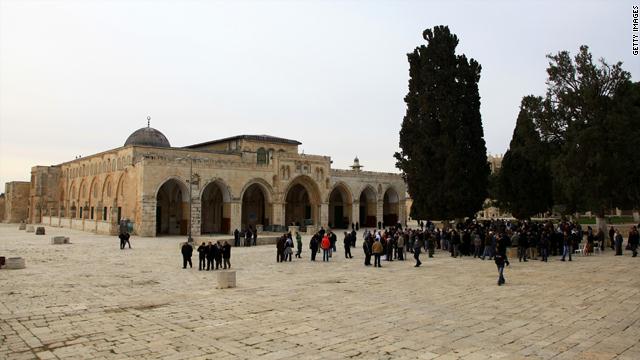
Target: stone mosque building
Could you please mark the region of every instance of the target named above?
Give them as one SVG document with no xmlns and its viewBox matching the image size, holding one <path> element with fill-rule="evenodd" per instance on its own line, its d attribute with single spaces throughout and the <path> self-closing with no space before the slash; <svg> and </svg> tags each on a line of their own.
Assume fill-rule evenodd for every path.
<svg viewBox="0 0 640 360">
<path fill-rule="evenodd" d="M 332 169 L 331 157 L 298 153 L 299 141 L 264 135 L 242 135 L 181 147 L 173 147 L 160 131 L 147 126 L 132 133 L 121 147 L 50 166 L 36 166 L 32 168 L 28 192 L 25 214 L 28 222 L 76 229 L 105 234 L 117 234 L 120 219 L 128 219 L 133 224 L 133 233 L 141 236 L 186 235 L 190 227 L 193 236 L 215 233 L 229 233 L 251 226 L 263 231 L 285 231 L 289 225 L 298 225 L 302 231 L 312 232 L 321 227 L 346 228 L 357 222 L 362 228 L 406 222 L 407 185 L 399 174 L 363 171 L 356 157 L 350 170 Z M 16 218 L 10 213 L 15 206 L 8 210 L 7 218 Z M 6 196 L 13 199 L 18 197 L 9 191 Z M 22 188 L 16 183 L 9 183 L 15 188 Z"/>
</svg>

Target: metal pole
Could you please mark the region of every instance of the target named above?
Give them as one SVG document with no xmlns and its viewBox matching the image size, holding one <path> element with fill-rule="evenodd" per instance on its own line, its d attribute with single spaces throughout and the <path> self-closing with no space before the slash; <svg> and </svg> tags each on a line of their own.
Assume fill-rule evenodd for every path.
<svg viewBox="0 0 640 360">
<path fill-rule="evenodd" d="M 190 169 L 189 190 L 189 219 L 188 238 L 188 242 L 193 242 L 192 233 L 192 186 L 193 178 L 192 171 L 193 159 L 189 156 L 190 162 Z"/>
</svg>

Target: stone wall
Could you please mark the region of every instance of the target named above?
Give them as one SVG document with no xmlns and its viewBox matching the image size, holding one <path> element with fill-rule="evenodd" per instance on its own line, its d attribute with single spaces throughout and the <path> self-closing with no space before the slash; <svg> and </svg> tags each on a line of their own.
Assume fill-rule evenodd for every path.
<svg viewBox="0 0 640 360">
<path fill-rule="evenodd" d="M 5 184 L 5 222 L 12 223 L 17 223 L 28 220 L 29 208 L 29 196 L 30 182 L 14 181 Z"/>
</svg>

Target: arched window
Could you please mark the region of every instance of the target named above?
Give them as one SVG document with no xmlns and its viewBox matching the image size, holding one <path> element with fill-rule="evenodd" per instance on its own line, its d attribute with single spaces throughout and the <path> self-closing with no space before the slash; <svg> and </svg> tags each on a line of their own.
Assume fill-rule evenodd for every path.
<svg viewBox="0 0 640 360">
<path fill-rule="evenodd" d="M 257 163 L 260 164 L 268 164 L 268 160 L 267 151 L 263 148 L 259 148 L 257 151 Z"/>
</svg>

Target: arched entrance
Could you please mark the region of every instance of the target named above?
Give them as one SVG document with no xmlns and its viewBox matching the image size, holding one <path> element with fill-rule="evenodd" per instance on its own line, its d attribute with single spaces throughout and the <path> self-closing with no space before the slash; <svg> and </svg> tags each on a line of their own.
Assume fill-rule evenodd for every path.
<svg viewBox="0 0 640 360">
<path fill-rule="evenodd" d="M 174 235 L 187 235 L 189 208 L 187 190 L 185 185 L 174 179 L 170 179 L 163 184 L 158 191 L 156 198 L 156 235 L 161 235 L 165 234 Z"/>
<path fill-rule="evenodd" d="M 377 225 L 376 210 L 377 212 L 377 202 L 376 195 L 373 189 L 369 185 L 362 190 L 359 199 L 360 213 L 360 227 L 376 227 Z"/>
<path fill-rule="evenodd" d="M 243 228 L 250 226 L 254 228 L 258 225 L 269 226 L 269 219 L 266 213 L 266 201 L 264 192 L 261 186 L 255 183 L 246 188 L 242 198 L 242 218 L 241 223 Z"/>
<path fill-rule="evenodd" d="M 317 187 L 311 178 L 301 177 L 293 181 L 286 194 L 285 201 L 285 224 L 288 226 L 294 224 L 302 227 L 300 228 L 305 230 L 307 225 L 318 225 L 320 200 Z"/>
<path fill-rule="evenodd" d="M 352 221 L 351 217 L 352 209 L 352 201 L 347 189 L 342 185 L 336 185 L 332 191 L 329 198 L 329 226 L 333 228 L 338 228 L 340 229 L 349 228 Z"/>
<path fill-rule="evenodd" d="M 228 234 L 230 231 L 230 205 L 229 203 L 230 197 L 227 190 L 224 185 L 217 182 L 210 182 L 204 189 L 201 196 L 201 234 L 223 233 Z"/>
<path fill-rule="evenodd" d="M 384 195 L 383 202 L 383 220 L 384 226 L 393 226 L 398 223 L 399 215 L 399 198 L 397 192 L 392 188 L 388 188 Z"/>
</svg>

